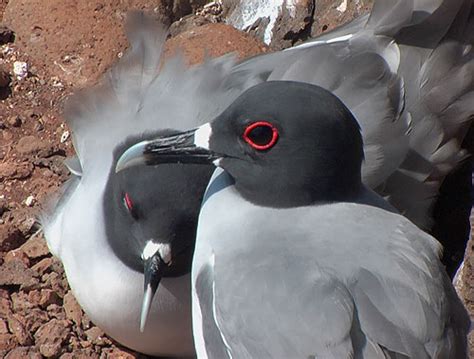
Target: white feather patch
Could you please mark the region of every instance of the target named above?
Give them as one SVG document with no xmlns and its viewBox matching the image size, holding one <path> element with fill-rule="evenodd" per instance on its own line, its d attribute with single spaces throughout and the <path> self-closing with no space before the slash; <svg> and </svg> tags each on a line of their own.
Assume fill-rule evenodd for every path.
<svg viewBox="0 0 474 359">
<path fill-rule="evenodd" d="M 205 149 L 209 149 L 209 140 L 212 134 L 212 129 L 209 123 L 205 123 L 205 124 L 201 126 L 195 131 L 194 138 L 194 142 L 195 146 L 200 147 Z"/>
</svg>

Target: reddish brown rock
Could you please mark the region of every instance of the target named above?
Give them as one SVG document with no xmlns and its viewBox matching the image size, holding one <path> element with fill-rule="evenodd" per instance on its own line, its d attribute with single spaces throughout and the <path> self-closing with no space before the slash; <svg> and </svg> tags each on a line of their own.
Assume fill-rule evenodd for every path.
<svg viewBox="0 0 474 359">
<path fill-rule="evenodd" d="M 28 294 L 27 294 L 23 291 L 18 291 L 20 292 L 16 292 L 12 293 L 11 298 L 12 304 L 12 308 L 15 313 L 26 313 L 37 306 L 37 303 L 31 301 Z"/>
<path fill-rule="evenodd" d="M 343 1 L 336 2 L 333 0 L 318 0 L 313 24 L 312 25 L 311 34 L 313 37 L 325 32 L 327 32 L 342 24 L 349 22 L 359 16 L 369 12 L 373 4 L 374 0 L 370 0 L 348 1 L 345 9 L 341 8 L 340 5 Z"/>
<path fill-rule="evenodd" d="M 0 334 L 0 350 L 4 350 L 6 351 L 10 350 L 14 348 L 18 345 L 13 334 Z"/>
<path fill-rule="evenodd" d="M 5 69 L 4 65 L 0 66 L 0 87 L 8 87 L 8 86 L 10 83 L 10 77 L 9 72 Z"/>
<path fill-rule="evenodd" d="M 0 267 L 0 285 L 31 285 L 36 283 L 39 281 L 34 277 L 35 275 L 34 271 L 27 267 L 20 259 L 17 258 L 5 263 Z"/>
<path fill-rule="evenodd" d="M 3 45 L 14 41 L 15 36 L 13 31 L 7 27 L 3 25 L 0 25 L 0 45 Z M 8 1 L 3 0 L 2 3 L 7 3 Z"/>
<path fill-rule="evenodd" d="M 67 321 L 63 320 L 52 319 L 52 320 L 45 324 L 40 327 L 36 332 L 34 336 L 36 345 L 39 345 L 39 349 L 41 354 L 46 357 L 52 357 L 60 355 L 62 350 L 62 345 L 67 339 L 70 334 L 70 330 L 69 325 Z"/>
<path fill-rule="evenodd" d="M 35 349 L 31 347 L 17 347 L 9 352 L 5 357 L 5 359 L 27 359 L 25 358 L 32 359 L 42 359 L 42 357 L 40 353 Z"/>
<path fill-rule="evenodd" d="M 0 164 L 0 179 L 23 179 L 28 178 L 31 174 L 33 170 L 33 165 L 29 162 L 18 162 L 20 163 L 12 162 L 4 162 Z"/>
<path fill-rule="evenodd" d="M 2 224 L 0 227 L 0 252 L 6 252 L 18 247 L 20 245 L 25 241 L 25 239 L 21 231 L 13 224 L 9 223 L 10 224 Z M 1 283 L 1 277 L 0 280 Z"/>
<path fill-rule="evenodd" d="M 187 60 L 188 64 L 192 65 L 202 62 L 205 56 L 216 57 L 229 53 L 236 53 L 240 59 L 258 54 L 267 51 L 268 47 L 258 40 L 247 34 L 243 33 L 229 25 L 219 24 L 209 24 L 181 33 L 175 37 L 168 40 L 166 44 L 165 57 L 169 57 L 176 53 L 178 49 L 183 52 Z"/>
<path fill-rule="evenodd" d="M 83 350 L 75 350 L 71 353 L 66 353 L 62 355 L 61 355 L 60 359 L 99 359 L 99 355 L 95 353 L 91 350 L 85 349 L 81 349 Z"/>
<path fill-rule="evenodd" d="M 66 320 L 66 316 L 63 307 L 57 304 L 50 304 L 46 309 L 50 318 L 53 318 L 61 320 Z"/>
<path fill-rule="evenodd" d="M 29 310 L 24 314 L 25 320 L 25 324 L 29 332 L 32 333 L 36 332 L 38 329 L 40 327 L 49 321 L 50 319 L 48 316 L 47 312 L 38 308 L 34 308 Z"/>
<path fill-rule="evenodd" d="M 10 331 L 15 337 L 18 343 L 23 346 L 33 345 L 33 339 L 30 333 L 26 330 L 24 322 L 24 318 L 17 314 L 13 314 L 8 317 L 8 324 Z"/>
<path fill-rule="evenodd" d="M 57 293 L 52 290 L 48 289 L 42 289 L 40 293 L 40 298 L 39 303 L 40 307 L 45 308 L 46 308 L 51 305 L 55 305 L 58 306 L 62 304 L 62 300 Z"/>
<path fill-rule="evenodd" d="M 12 250 L 6 254 L 4 258 L 4 262 L 8 262 L 18 260 L 22 261 L 24 263 L 25 267 L 29 267 L 30 263 L 30 261 L 27 255 L 23 252 L 19 250 Z"/>
<path fill-rule="evenodd" d="M 103 351 L 100 357 L 100 359 L 134 359 L 137 357 L 130 352 L 129 352 L 123 349 L 115 348 L 111 349 L 107 349 Z"/>
<path fill-rule="evenodd" d="M 64 297 L 63 300 L 63 305 L 66 315 L 67 319 L 71 320 L 78 327 L 82 326 L 81 325 L 83 314 L 82 310 L 80 306 L 77 302 L 74 296 L 71 291 L 68 291 Z"/>
<path fill-rule="evenodd" d="M 34 235 L 23 244 L 18 250 L 23 252 L 28 258 L 32 259 L 42 257 L 48 255 L 49 251 L 45 240 L 43 236 Z"/>
<path fill-rule="evenodd" d="M 57 293 L 60 297 L 64 297 L 64 296 L 67 291 L 67 287 L 68 287 L 66 279 L 60 275 L 61 274 L 56 272 L 53 272 L 45 274 L 42 277 L 42 281 L 44 282 L 44 286 L 50 288 Z"/>
<path fill-rule="evenodd" d="M 5 318 L 11 313 L 12 307 L 11 302 L 9 298 L 0 298 L 0 316 L 4 318 Z"/>
<path fill-rule="evenodd" d="M 50 271 L 52 266 L 53 260 L 51 257 L 46 257 L 48 258 L 44 258 L 40 261 L 31 267 L 36 272 L 41 276 L 47 272 Z"/>
<path fill-rule="evenodd" d="M 41 157 L 48 157 L 54 153 L 54 149 L 52 144 L 39 138 L 35 136 L 29 135 L 30 136 L 25 136 L 20 139 L 17 144 L 16 147 L 17 152 L 23 155 L 35 155 Z"/>
<path fill-rule="evenodd" d="M 0 320 L 0 334 L 4 334 L 9 333 L 8 326 L 7 327 L 7 322 L 5 320 L 1 319 Z"/>
<path fill-rule="evenodd" d="M 102 346 L 112 343 L 107 338 L 102 330 L 98 327 L 93 327 L 85 331 L 85 334 L 89 342 L 90 342 L 94 345 Z"/>
</svg>

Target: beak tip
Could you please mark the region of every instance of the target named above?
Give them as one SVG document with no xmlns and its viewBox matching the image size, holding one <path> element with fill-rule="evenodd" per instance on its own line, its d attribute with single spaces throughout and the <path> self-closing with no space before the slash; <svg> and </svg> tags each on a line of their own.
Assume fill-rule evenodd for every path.
<svg viewBox="0 0 474 359">
<path fill-rule="evenodd" d="M 145 163 L 144 154 L 144 150 L 148 142 L 144 141 L 136 144 L 127 149 L 120 157 L 117 162 L 115 168 L 115 173 L 117 173 L 131 167 L 139 165 L 144 165 Z"/>
<path fill-rule="evenodd" d="M 154 294 L 154 292 L 150 285 L 148 285 L 144 293 L 140 316 L 140 332 L 143 333 L 145 329 L 147 319 L 149 312 L 151 308 L 151 305 Z"/>
</svg>

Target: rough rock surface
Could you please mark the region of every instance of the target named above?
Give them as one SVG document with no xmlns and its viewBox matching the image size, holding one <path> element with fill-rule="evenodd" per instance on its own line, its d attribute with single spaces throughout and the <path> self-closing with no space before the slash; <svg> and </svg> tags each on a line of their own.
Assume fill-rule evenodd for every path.
<svg viewBox="0 0 474 359">
<path fill-rule="evenodd" d="M 223 10 L 226 21 L 240 29 L 246 31 L 263 40 L 275 51 L 295 45 L 309 38 L 330 30 L 341 24 L 345 23 L 362 14 L 368 12 L 373 4 L 373 0 L 299 0 L 285 3 L 281 0 L 270 2 L 266 2 L 266 6 L 261 6 L 257 12 L 256 4 L 262 3 L 257 0 L 223 0 Z"/>
</svg>

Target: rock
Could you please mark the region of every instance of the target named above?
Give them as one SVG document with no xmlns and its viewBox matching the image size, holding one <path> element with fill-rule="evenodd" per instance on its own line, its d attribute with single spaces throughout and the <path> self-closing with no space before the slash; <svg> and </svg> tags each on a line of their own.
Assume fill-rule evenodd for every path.
<svg viewBox="0 0 474 359">
<path fill-rule="evenodd" d="M 2 224 L 0 227 L 0 252 L 7 252 L 21 245 L 25 240 L 24 236 L 18 228 L 13 224 Z M 0 280 L 1 283 L 1 277 Z"/>
<path fill-rule="evenodd" d="M 0 334 L 5 334 L 9 333 L 8 327 L 6 321 L 2 319 L 0 319 Z"/>
<path fill-rule="evenodd" d="M 3 25 L 0 25 L 0 45 L 2 45 L 13 42 L 14 40 L 14 33 L 12 30 L 7 27 Z"/>
<path fill-rule="evenodd" d="M 183 17 L 191 13 L 208 2 L 208 0 L 172 0 L 172 19 L 173 21 L 178 20 Z"/>
<path fill-rule="evenodd" d="M 237 1 L 233 0 L 223 0 L 223 15 L 227 22 L 239 29 L 247 31 L 262 40 L 274 50 L 279 50 L 299 43 L 310 37 L 315 37 L 323 32 L 328 31 L 355 18 L 369 11 L 374 0 L 343 1 L 337 2 L 333 0 L 298 0 L 290 2 L 281 0 L 269 2 L 263 7 L 260 0 Z"/>
<path fill-rule="evenodd" d="M 78 327 L 82 326 L 81 325 L 83 313 L 81 307 L 80 307 L 71 291 L 68 291 L 64 297 L 63 300 L 63 306 L 66 314 L 66 318 L 72 321 Z"/>
<path fill-rule="evenodd" d="M 169 31 L 171 36 L 174 37 L 179 34 L 183 32 L 195 29 L 196 27 L 204 25 L 210 23 L 211 21 L 201 16 L 197 16 L 192 14 L 184 17 L 174 22 L 170 27 Z"/>
<path fill-rule="evenodd" d="M 65 165 L 64 166 L 65 157 L 60 155 L 54 155 L 47 158 L 43 158 L 37 159 L 34 162 L 35 166 L 48 168 L 57 175 L 66 177 L 69 173 L 69 171 Z"/>
<path fill-rule="evenodd" d="M 17 227 L 25 237 L 28 235 L 30 235 L 35 228 L 36 219 L 35 218 L 34 212 L 32 212 L 30 208 L 25 208 L 21 210 L 16 209 L 15 214 L 15 219 Z"/>
<path fill-rule="evenodd" d="M 66 318 L 65 312 L 63 307 L 57 304 L 50 304 L 46 309 L 50 318 L 55 318 L 61 320 L 65 320 Z"/>
<path fill-rule="evenodd" d="M 4 162 L 0 164 L 0 179 L 23 179 L 27 178 L 32 174 L 33 170 L 33 165 L 29 162 L 22 162 L 18 163 L 10 162 Z"/>
<path fill-rule="evenodd" d="M 10 83 L 11 80 L 10 77 L 8 70 L 5 69 L 3 65 L 1 65 L 0 68 L 0 88 L 8 87 Z"/>
<path fill-rule="evenodd" d="M 183 52 L 188 63 L 191 65 L 199 63 L 203 61 L 205 56 L 216 57 L 221 56 L 228 53 L 235 52 L 240 59 L 258 54 L 267 51 L 268 47 L 261 42 L 248 35 L 243 33 L 228 25 L 216 23 L 218 24 L 209 24 L 201 26 L 192 30 L 186 31 L 167 41 L 165 51 L 165 59 L 175 54 L 178 49 Z"/>
<path fill-rule="evenodd" d="M 88 340 L 89 341 L 94 345 L 96 345 L 103 346 L 111 342 L 106 338 L 106 337 L 104 332 L 98 327 L 93 327 L 85 331 L 86 336 Z"/>
<path fill-rule="evenodd" d="M 62 344 L 65 343 L 70 334 L 70 330 L 69 325 L 67 321 L 63 320 L 53 319 L 47 323 L 43 325 L 38 329 L 34 335 L 35 340 L 35 344 L 39 346 L 40 353 L 46 357 L 50 357 L 59 356 L 62 350 Z"/>
<path fill-rule="evenodd" d="M 281 50 L 290 47 L 308 39 L 310 37 L 315 7 L 314 1 L 308 0 L 298 0 L 292 7 L 282 6 L 278 16 L 275 21 L 275 24 L 272 30 L 272 35 L 271 48 L 274 50 Z"/>
<path fill-rule="evenodd" d="M 32 333 L 36 332 L 39 328 L 50 320 L 50 319 L 45 311 L 38 308 L 34 308 L 32 309 L 27 311 L 25 315 L 24 314 L 25 320 L 25 324 L 29 332 Z"/>
<path fill-rule="evenodd" d="M 49 289 L 42 289 L 40 293 L 40 298 L 39 303 L 40 307 L 45 308 L 50 307 L 48 306 L 54 305 L 58 306 L 62 304 L 62 300 L 58 295 L 57 293 Z"/>
<path fill-rule="evenodd" d="M 42 357 L 40 353 L 33 347 L 17 347 L 9 352 L 5 357 L 5 359 L 22 359 L 26 358 L 31 359 L 42 359 Z"/>
<path fill-rule="evenodd" d="M 135 359 L 136 357 L 132 353 L 125 350 L 126 349 L 113 348 L 111 349 L 107 349 L 103 350 L 100 359 Z"/>
<path fill-rule="evenodd" d="M 64 297 L 65 294 L 67 290 L 67 283 L 65 279 L 66 278 L 61 277 L 59 273 L 55 272 L 51 272 L 46 274 L 42 276 L 42 282 L 44 282 L 44 286 L 50 288 L 57 293 L 60 297 Z"/>
<path fill-rule="evenodd" d="M 8 126 L 13 127 L 19 127 L 21 126 L 23 121 L 22 120 L 21 116 L 17 115 L 13 115 L 8 117 L 7 122 Z"/>
<path fill-rule="evenodd" d="M 54 149 L 52 145 L 47 142 L 42 140 L 35 136 L 29 135 L 30 136 L 25 136 L 20 139 L 17 144 L 16 147 L 17 152 L 23 155 L 36 155 L 40 157 L 48 157 L 54 153 Z"/>
<path fill-rule="evenodd" d="M 46 343 L 48 344 L 44 344 L 40 345 L 40 352 L 43 356 L 47 358 L 56 357 L 61 354 L 62 350 L 61 345 L 60 343 Z"/>
<path fill-rule="evenodd" d="M 41 276 L 47 272 L 51 270 L 52 262 L 53 264 L 53 259 L 50 257 L 46 258 L 44 258 L 33 266 L 31 268 Z"/>
<path fill-rule="evenodd" d="M 29 332 L 25 329 L 24 320 L 21 316 L 12 314 L 8 318 L 8 325 L 11 333 L 13 333 L 17 341 L 20 345 L 27 346 L 33 344 L 33 339 Z"/>
<path fill-rule="evenodd" d="M 26 267 L 29 267 L 30 265 L 30 261 L 28 257 L 21 251 L 17 249 L 15 250 L 13 250 L 7 253 L 4 258 L 4 262 L 8 262 L 16 260 L 19 260 L 23 262 Z"/>
<path fill-rule="evenodd" d="M 318 0 L 316 6 L 316 10 L 311 30 L 311 36 L 314 37 L 319 35 L 324 32 L 327 32 L 342 24 L 350 22 L 352 19 L 369 12 L 372 7 L 374 0 L 370 0 L 348 1 L 344 9 L 342 0 L 336 4 L 335 4 L 334 0 Z"/>
<path fill-rule="evenodd" d="M 17 343 L 13 334 L 0 334 L 0 350 L 5 350 L 7 351 L 12 349 L 16 347 L 17 345 Z"/>
<path fill-rule="evenodd" d="M 37 306 L 37 302 L 31 302 L 29 296 L 25 292 L 21 291 L 17 292 L 12 293 L 11 297 L 13 310 L 16 313 L 20 313 L 24 314 L 28 312 L 30 310 Z"/>
<path fill-rule="evenodd" d="M 99 359 L 99 355 L 95 353 L 88 349 L 81 349 L 79 350 L 75 350 L 71 353 L 66 353 L 62 355 L 61 355 L 60 359 Z"/>
<path fill-rule="evenodd" d="M 0 316 L 4 318 L 5 318 L 10 314 L 12 309 L 11 302 L 9 299 L 10 298 L 0 298 Z"/>
<path fill-rule="evenodd" d="M 31 259 L 43 257 L 50 254 L 45 240 L 43 236 L 37 235 L 33 235 L 18 249 L 25 253 L 27 257 Z"/>
<path fill-rule="evenodd" d="M 6 199 L 2 198 L 0 198 L 0 218 L 7 210 L 8 212 L 9 208 L 8 201 Z"/>
<path fill-rule="evenodd" d="M 34 271 L 27 267 L 20 259 L 17 258 L 5 263 L 0 267 L 0 285 L 31 285 L 38 282 L 38 281 L 35 277 Z"/>
</svg>

